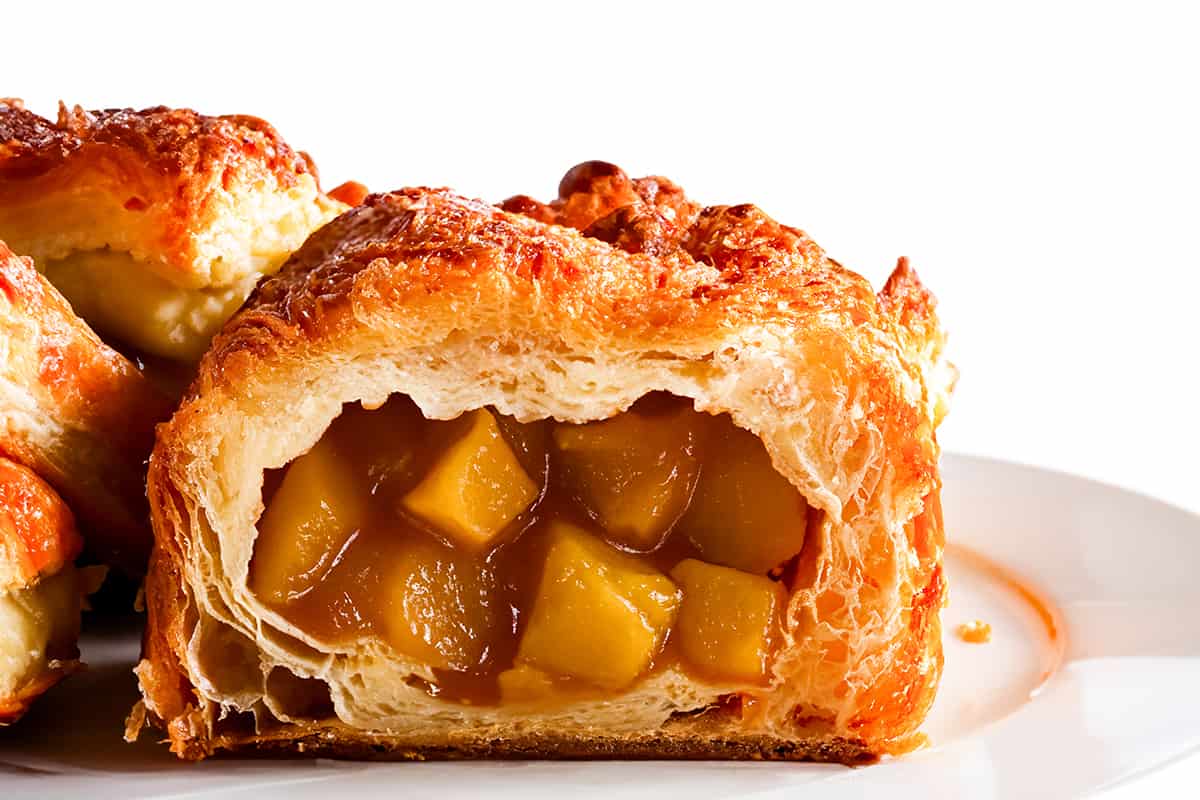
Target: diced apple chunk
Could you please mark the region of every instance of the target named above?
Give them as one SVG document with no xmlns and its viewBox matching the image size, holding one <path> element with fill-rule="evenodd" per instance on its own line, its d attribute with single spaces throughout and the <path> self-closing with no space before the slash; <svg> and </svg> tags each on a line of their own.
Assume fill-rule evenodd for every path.
<svg viewBox="0 0 1200 800">
<path fill-rule="evenodd" d="M 764 574 L 799 553 L 803 545 L 806 531 L 807 503 L 798 490 L 775 469 L 760 439 L 748 431 L 735 427 L 726 416 L 716 420 L 707 442 L 705 464 L 688 511 L 679 524 L 679 529 L 689 537 L 706 561 L 754 573 Z"/>
<path fill-rule="evenodd" d="M 512 668 L 501 672 L 497 678 L 502 703 L 516 703 L 537 701 L 554 695 L 557 689 L 557 684 L 553 677 L 544 671 L 525 664 L 518 664 Z"/>
<path fill-rule="evenodd" d="M 671 580 L 631 555 L 618 551 L 582 529 L 558 520 L 549 524 L 547 553 L 538 592 L 518 649 L 517 662 L 609 689 L 626 687 L 647 670 L 659 650 L 679 607 L 679 592 Z"/>
<path fill-rule="evenodd" d="M 647 414 L 635 408 L 610 419 L 581 425 L 558 425 L 554 431 L 554 439 L 568 489 L 582 503 L 613 543 L 641 552 L 655 549 L 686 510 L 699 468 L 697 439 L 704 418 L 680 400 L 667 413 Z"/>
<path fill-rule="evenodd" d="M 452 443 L 421 482 L 400 500 L 404 509 L 432 526 L 456 545 L 473 550 L 484 550 L 510 523 L 538 498 L 539 488 L 526 473 L 503 436 L 495 418 L 487 409 L 469 412 L 464 435 Z"/>
<path fill-rule="evenodd" d="M 671 577 L 682 587 L 683 599 L 673 637 L 679 644 L 683 657 L 691 664 L 714 677 L 741 681 L 760 682 L 764 679 L 774 631 L 786 597 L 781 586 L 768 578 L 710 564 L 694 559 L 686 559 L 671 569 Z"/>
<path fill-rule="evenodd" d="M 250 570 L 249 584 L 252 591 L 266 602 L 284 603 L 310 590 L 321 578 L 350 539 L 364 524 L 368 512 L 369 490 L 359 479 L 352 463 L 329 438 L 322 438 L 310 451 L 292 462 L 262 517 Z"/>
<path fill-rule="evenodd" d="M 481 666 L 494 642 L 499 617 L 494 600 L 494 580 L 482 561 L 453 550 L 424 533 L 411 530 L 396 548 L 393 562 L 386 566 L 384 585 L 388 598 L 383 610 L 386 638 L 398 651 L 421 663 L 442 669 L 465 671 Z"/>
<path fill-rule="evenodd" d="M 550 420 L 539 420 L 525 423 L 519 422 L 513 417 L 493 412 L 503 436 L 526 473 L 536 484 L 541 485 L 546 482 L 549 465 L 548 455 L 550 446 Z"/>
</svg>

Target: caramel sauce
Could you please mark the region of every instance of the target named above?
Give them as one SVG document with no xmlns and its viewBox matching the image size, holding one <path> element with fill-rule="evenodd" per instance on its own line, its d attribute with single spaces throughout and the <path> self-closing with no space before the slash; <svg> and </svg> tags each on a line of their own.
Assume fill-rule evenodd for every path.
<svg viewBox="0 0 1200 800">
<path fill-rule="evenodd" d="M 1059 669 L 1065 659 L 1066 645 L 1061 615 L 1056 606 L 1042 595 L 1039 590 L 1011 570 L 991 560 L 985 556 L 961 544 L 950 543 L 946 545 L 947 553 L 968 562 L 975 569 L 989 575 L 1019 596 L 1035 614 L 1044 629 L 1049 646 L 1043 657 L 1043 669 L 1040 678 L 1042 684 Z"/>
<path fill-rule="evenodd" d="M 335 647 L 346 647 L 365 636 L 378 636 L 418 662 L 435 664 L 435 683 L 422 685 L 431 694 L 466 704 L 495 704 L 501 701 L 498 675 L 514 666 L 521 637 L 538 593 L 547 547 L 546 524 L 558 519 L 583 528 L 666 575 L 684 559 L 704 559 L 704 555 L 674 518 L 660 542 L 650 552 L 638 552 L 607 535 L 558 467 L 552 420 L 522 423 L 494 412 L 500 431 L 527 475 L 541 488 L 537 499 L 499 532 L 486 550 L 474 552 L 405 510 L 400 500 L 435 466 L 440 455 L 464 432 L 464 417 L 449 421 L 427 421 L 408 397 L 396 396 L 373 412 L 349 403 L 325 433 L 370 492 L 365 521 L 350 534 L 332 559 L 320 565 L 313 585 L 282 600 L 263 591 L 262 533 L 251 565 L 250 588 L 284 617 L 316 639 Z M 452 601 L 457 623 L 441 648 L 417 645 L 415 653 L 400 645 L 388 624 L 418 597 L 446 591 L 441 577 L 427 574 L 438 570 L 456 576 L 471 576 L 469 589 Z M 704 452 L 704 442 L 720 441 L 726 427 L 734 427 L 728 415 L 710 417 L 687 410 L 703 421 L 704 435 L 689 441 L 688 458 L 720 458 L 722 452 Z M 676 637 L 669 628 L 648 672 L 677 664 L 700 678 L 721 679 L 682 659 Z M 687 401 L 657 393 L 641 399 L 631 411 L 665 422 Z M 605 691 L 569 676 L 549 675 L 554 700 L 604 695 Z M 405 573 L 409 588 L 398 592 L 393 566 L 412 562 L 413 547 L 421 549 L 421 564 L 439 563 L 438 569 L 422 566 Z M 270 507 L 282 483 L 287 467 L 264 475 L 263 504 Z M 795 578 L 795 556 L 764 573 L 775 580 Z M 797 491 L 802 526 L 791 532 L 796 555 L 804 542 L 804 516 L 812 514 Z M 446 617 L 433 608 L 427 631 L 446 625 Z M 767 639 L 773 649 L 780 639 L 778 613 Z M 696 485 L 693 475 L 687 488 L 689 502 Z M 676 454 L 662 453 L 655 463 L 664 463 Z"/>
</svg>

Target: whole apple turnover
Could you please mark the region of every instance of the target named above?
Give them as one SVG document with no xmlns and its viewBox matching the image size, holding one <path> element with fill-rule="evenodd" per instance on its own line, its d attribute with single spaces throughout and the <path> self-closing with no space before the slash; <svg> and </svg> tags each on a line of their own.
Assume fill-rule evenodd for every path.
<svg viewBox="0 0 1200 800">
<path fill-rule="evenodd" d="M 0 100 L 0 236 L 19 252 L 30 255 L 81 316 L 122 351 L 193 365 L 225 320 L 239 307 L 262 275 L 272 273 L 311 232 L 347 207 L 320 190 L 313 164 L 304 154 L 293 151 L 267 122 L 248 116 L 205 116 L 190 110 L 169 108 L 88 110 L 61 106 L 56 122 L 39 116 L 15 100 Z"/>
<path fill-rule="evenodd" d="M 835 264 L 802 232 L 778 224 L 753 206 L 700 208 L 664 179 L 629 180 L 616 168 L 592 163 L 568 173 L 556 204 L 514 198 L 503 210 L 441 190 L 411 189 L 373 196 L 315 234 L 218 335 L 178 413 L 161 429 L 150 467 L 149 491 L 157 544 L 147 583 L 148 629 L 138 673 L 144 700 L 130 720 L 131 736 L 147 721 L 163 728 L 182 758 L 244 747 L 366 757 L 612 757 L 817 759 L 854 763 L 909 747 L 934 695 L 941 667 L 942 543 L 936 430 L 952 382 L 931 297 L 903 260 L 878 296 L 860 276 Z"/>
</svg>

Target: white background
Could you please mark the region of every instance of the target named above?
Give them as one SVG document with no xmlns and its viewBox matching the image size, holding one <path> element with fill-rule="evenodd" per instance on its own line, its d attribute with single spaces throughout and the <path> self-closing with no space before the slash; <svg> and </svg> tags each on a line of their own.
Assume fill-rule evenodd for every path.
<svg viewBox="0 0 1200 800">
<path fill-rule="evenodd" d="M 326 187 L 353 178 L 379 190 L 419 184 L 445 185 L 491 200 L 526 192 L 549 200 L 564 169 L 590 157 L 618 162 L 632 173 L 670 175 L 704 203 L 755 202 L 780 220 L 805 228 L 834 257 L 879 283 L 899 255 L 908 255 L 937 296 L 963 378 L 941 440 L 948 449 L 1052 466 L 1137 489 L 1200 511 L 1200 420 L 1196 392 L 1200 270 L 1200 26 L 1188 4 L 839 5 L 827 8 L 730 2 L 713 6 L 615 2 L 544 6 L 403 4 L 265 7 L 249 2 L 123 7 L 16 3 L 0 18 L 0 93 L 22 96 L 33 109 L 49 115 L 59 99 L 87 107 L 181 105 L 212 113 L 246 112 L 266 118 L 318 161 Z M 1111 796 L 1182 795 L 1200 779 L 1195 759 Z"/>
</svg>

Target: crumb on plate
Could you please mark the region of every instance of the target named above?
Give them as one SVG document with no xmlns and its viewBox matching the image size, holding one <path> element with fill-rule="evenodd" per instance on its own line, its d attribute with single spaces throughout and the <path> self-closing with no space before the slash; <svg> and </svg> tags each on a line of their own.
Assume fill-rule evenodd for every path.
<svg viewBox="0 0 1200 800">
<path fill-rule="evenodd" d="M 980 620 L 975 620 L 967 623 L 960 624 L 957 629 L 957 633 L 960 639 L 967 643 L 978 644 L 988 643 L 991 639 L 991 625 Z"/>
</svg>

